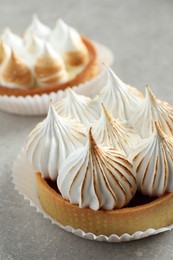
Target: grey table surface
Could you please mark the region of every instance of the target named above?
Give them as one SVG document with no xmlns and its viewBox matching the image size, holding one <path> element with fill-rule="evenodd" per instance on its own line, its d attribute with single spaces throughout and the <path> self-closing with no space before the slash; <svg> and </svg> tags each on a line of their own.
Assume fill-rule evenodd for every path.
<svg viewBox="0 0 173 260">
<path fill-rule="evenodd" d="M 81 33 L 106 45 L 114 52 L 115 60 L 113 67 L 116 72 L 124 81 L 136 86 L 143 92 L 146 84 L 149 84 L 157 96 L 170 102 L 173 102 L 172 96 L 173 92 L 173 9 L 173 1 L 169 0 L 147 0 L 143 1 L 135 0 L 126 0 L 121 1 L 115 0 L 90 0 L 86 1 L 68 0 L 42 0 L 38 1 L 6 0 L 0 0 L 0 32 L 6 26 L 10 26 L 14 32 L 21 33 L 30 22 L 33 13 L 37 13 L 42 21 L 51 26 L 55 23 L 56 18 L 60 17 L 64 18 L 66 22 L 78 29 Z M 10 176 L 12 164 L 16 156 L 24 142 L 26 137 L 35 124 L 40 121 L 43 117 L 33 117 L 17 116 L 9 114 L 0 111 L 0 260 L 13 259 L 18 259 L 22 260 L 29 259 L 138 259 L 173 259 L 173 232 L 166 232 L 159 235 L 136 241 L 124 243 L 114 244 L 95 242 L 82 239 L 70 234 L 51 224 L 49 220 L 43 219 L 41 215 L 34 210 L 14 189 Z"/>
</svg>

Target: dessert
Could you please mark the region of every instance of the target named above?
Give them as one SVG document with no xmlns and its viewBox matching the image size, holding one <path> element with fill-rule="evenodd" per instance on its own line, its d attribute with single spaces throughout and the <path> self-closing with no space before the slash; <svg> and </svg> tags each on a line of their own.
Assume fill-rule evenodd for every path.
<svg viewBox="0 0 173 260">
<path fill-rule="evenodd" d="M 158 123 L 155 123 L 154 131 L 152 135 L 148 138 L 143 140 L 139 143 L 131 154 L 129 160 L 133 162 L 133 165 L 136 173 L 138 185 L 138 189 L 144 194 L 151 196 L 162 196 L 164 193 L 173 191 L 173 174 L 172 170 L 173 164 L 173 138 L 165 134 L 160 127 Z"/>
<path fill-rule="evenodd" d="M 60 167 L 63 162 L 71 152 L 75 150 L 76 148 L 81 146 L 84 138 L 85 138 L 85 134 L 83 130 L 83 126 L 73 121 L 59 116 L 54 109 L 52 105 L 50 105 L 47 117 L 44 121 L 38 124 L 35 128 L 30 134 L 26 143 L 26 150 L 28 159 L 33 165 L 36 170 L 42 172 L 43 176 L 52 180 L 56 179 L 58 175 L 58 171 Z"/>
<path fill-rule="evenodd" d="M 48 117 L 33 130 L 26 141 L 26 155 L 34 168 L 38 194 L 43 209 L 53 218 L 63 225 L 68 226 L 98 235 L 112 236 L 112 234 L 121 235 L 125 233 L 132 234 L 138 231 L 144 231 L 150 228 L 157 229 L 173 223 L 173 140 L 172 135 L 167 133 L 163 123 L 167 122 L 169 109 L 158 109 L 172 107 L 165 102 L 157 101 L 157 117 L 146 118 L 153 121 L 152 131 L 146 128 L 147 136 L 140 138 L 136 127 L 127 124 L 133 116 L 127 110 L 134 111 L 138 109 L 139 116 L 146 101 L 140 96 L 138 91 L 132 89 L 123 83 L 122 87 L 119 81 L 111 80 L 113 95 L 115 103 L 109 102 L 100 95 L 105 95 L 105 89 L 93 102 L 80 95 L 73 96 L 73 92 L 69 91 L 68 102 L 77 100 L 73 113 L 67 111 L 65 115 L 58 115 L 52 104 L 49 110 Z M 77 109 L 81 115 L 85 109 L 88 113 L 88 118 L 92 117 L 94 122 L 86 119 L 84 114 L 84 120 L 78 118 Z M 58 112 L 63 113 L 65 99 L 61 103 L 55 104 Z M 96 104 L 101 118 L 94 117 L 95 110 L 91 107 Z M 83 127 L 75 127 L 78 121 L 83 122 Z M 119 111 L 113 108 L 115 107 L 122 106 Z M 119 113 L 115 119 L 113 114 Z M 113 72 L 110 77 L 114 77 Z M 107 107 L 103 102 L 106 101 Z"/>
<path fill-rule="evenodd" d="M 55 107 L 55 109 L 59 115 L 69 117 L 75 119 L 77 122 L 82 123 L 85 125 L 89 125 L 90 123 L 94 123 L 99 117 L 99 111 L 97 105 L 91 98 L 81 95 L 76 94 L 71 88 L 67 88 L 66 96 L 62 99 L 56 102 Z"/>
<path fill-rule="evenodd" d="M 140 137 L 135 133 L 135 131 L 132 126 L 130 126 L 126 121 L 122 121 L 117 118 L 113 118 L 102 102 L 101 115 L 99 120 L 93 127 L 93 134 L 98 143 L 102 145 L 113 147 L 115 150 L 120 152 L 128 156 L 131 151 L 136 144 L 136 143 L 140 141 Z"/>
<path fill-rule="evenodd" d="M 100 93 L 96 98 L 97 103 L 99 104 L 104 103 L 105 106 L 109 108 L 109 112 L 115 117 L 113 118 L 119 118 L 122 120 L 129 120 L 130 116 L 136 111 L 136 107 L 138 107 L 142 101 L 143 97 L 142 93 L 137 90 L 137 89 L 130 86 L 121 81 L 117 76 L 110 68 L 105 66 L 105 68 L 107 72 L 107 81 L 106 86 L 102 89 Z"/>
<path fill-rule="evenodd" d="M 153 132 L 153 124 L 155 121 L 159 121 L 158 122 L 163 129 L 163 131 L 169 135 L 173 135 L 173 106 L 164 101 L 158 100 L 154 95 L 151 90 L 147 85 L 146 87 L 146 93 L 145 98 L 132 117 L 131 116 L 130 122 L 133 126 L 134 125 L 139 134 L 144 138 L 152 134 Z"/>
<path fill-rule="evenodd" d="M 99 64 L 97 60 L 97 53 L 95 47 L 90 40 L 83 36 L 82 36 L 73 28 L 64 23 L 61 19 L 58 19 L 56 26 L 52 29 L 41 23 L 35 15 L 31 24 L 27 29 L 26 29 L 21 37 L 16 35 L 9 30 L 11 29 L 5 29 L 3 33 L 0 37 L 0 95 L 15 96 L 32 96 L 36 94 L 40 95 L 46 93 L 50 93 L 54 91 L 63 90 L 68 87 L 78 85 L 92 78 L 98 74 L 99 70 Z"/>
</svg>

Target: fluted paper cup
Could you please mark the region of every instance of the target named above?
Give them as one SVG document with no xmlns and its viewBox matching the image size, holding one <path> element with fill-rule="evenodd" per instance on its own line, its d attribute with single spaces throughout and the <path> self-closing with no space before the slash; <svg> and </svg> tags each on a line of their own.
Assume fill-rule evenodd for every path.
<svg viewBox="0 0 173 260">
<path fill-rule="evenodd" d="M 35 207 L 36 211 L 41 213 L 43 217 L 50 220 L 52 224 L 54 224 L 65 230 L 78 236 L 86 239 L 98 241 L 115 242 L 122 242 L 141 239 L 146 237 L 167 231 L 169 231 L 173 229 L 173 224 L 170 225 L 156 230 L 151 228 L 143 232 L 144 231 L 138 231 L 131 235 L 126 233 L 120 236 L 113 234 L 109 236 L 101 235 L 96 236 L 95 234 L 91 233 L 87 233 L 80 229 L 74 229 L 73 227 L 69 226 L 64 226 L 60 223 L 56 221 L 44 211 L 39 201 L 37 194 L 36 183 L 34 175 L 34 171 L 32 167 L 28 162 L 26 158 L 24 149 L 22 149 L 13 165 L 12 174 L 12 181 L 15 187 L 15 188 L 24 198 L 25 199 L 29 201 L 31 206 Z"/>
<path fill-rule="evenodd" d="M 47 113 L 50 101 L 54 102 L 60 99 L 65 96 L 66 92 L 66 90 L 59 90 L 59 91 L 41 95 L 27 96 L 26 97 L 20 96 L 18 97 L 14 96 L 0 95 L 0 109 L 7 112 L 20 115 L 26 115 L 30 116 L 39 115 L 43 115 Z M 77 86 L 72 87 L 75 92 L 79 94 L 81 94 L 92 97 L 95 97 L 104 85 L 106 81 L 105 73 L 102 67 L 100 72 L 97 76 L 90 80 Z M 99 59 L 99 63 L 105 63 L 109 65 L 113 64 L 113 55 L 111 51 L 109 49 L 102 45 L 98 43 L 94 42 L 94 44 L 96 47 Z"/>
</svg>

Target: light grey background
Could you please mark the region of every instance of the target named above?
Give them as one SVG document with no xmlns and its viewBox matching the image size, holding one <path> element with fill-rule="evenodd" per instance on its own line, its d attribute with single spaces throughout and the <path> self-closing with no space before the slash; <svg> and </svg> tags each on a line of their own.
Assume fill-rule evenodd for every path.
<svg viewBox="0 0 173 260">
<path fill-rule="evenodd" d="M 14 32 L 21 33 L 30 22 L 32 13 L 37 13 L 42 21 L 51 26 L 55 23 L 55 19 L 60 16 L 68 23 L 90 38 L 94 39 L 110 47 L 114 53 L 115 57 L 114 69 L 121 78 L 132 85 L 137 86 L 144 91 L 145 83 L 149 84 L 157 96 L 170 102 L 173 102 L 172 94 L 173 76 L 173 1 L 169 0 L 125 0 L 121 1 L 115 0 L 88 0 L 84 1 L 70 0 L 42 0 L 38 1 L 10 0 L 0 0 L 0 32 L 6 26 L 10 26 Z M 31 259 L 35 260 L 44 259 L 101 259 L 173 259 L 173 232 L 168 232 L 142 240 L 127 243 L 115 244 L 102 243 L 84 240 L 66 232 L 51 224 L 49 220 L 45 220 L 15 191 L 11 183 L 10 174 L 12 164 L 23 143 L 27 135 L 36 123 L 41 120 L 41 117 L 24 117 L 11 115 L 6 113 L 0 112 L 0 260 L 13 259 L 20 260 Z"/>
</svg>

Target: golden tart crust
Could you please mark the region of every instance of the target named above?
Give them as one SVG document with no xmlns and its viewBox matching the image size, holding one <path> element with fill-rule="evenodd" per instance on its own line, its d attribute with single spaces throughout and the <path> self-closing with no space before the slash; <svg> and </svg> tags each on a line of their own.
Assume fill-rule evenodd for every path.
<svg viewBox="0 0 173 260">
<path fill-rule="evenodd" d="M 11 96 L 11 95 L 16 96 L 26 96 L 28 95 L 33 96 L 37 94 L 40 95 L 47 93 L 48 94 L 59 90 L 63 90 L 67 88 L 67 87 L 71 87 L 83 83 L 88 80 L 91 79 L 97 75 L 99 71 L 97 60 L 97 52 L 94 46 L 90 40 L 83 36 L 82 35 L 82 39 L 89 52 L 89 61 L 88 63 L 82 71 L 73 79 L 61 84 L 54 86 L 48 86 L 39 88 L 39 87 L 34 88 L 30 89 L 19 89 L 15 88 L 11 89 L 4 86 L 0 86 L 0 95 L 4 95 Z"/>
<path fill-rule="evenodd" d="M 47 181 L 42 178 L 40 173 L 36 173 L 35 175 L 37 186 L 38 195 L 42 206 L 47 213 L 53 218 L 65 226 L 69 225 L 76 229 L 81 229 L 86 232 L 90 232 L 96 235 L 104 235 L 109 236 L 113 234 L 121 235 L 125 233 L 132 234 L 137 231 L 144 231 L 150 228 L 157 229 L 166 226 L 170 225 L 173 221 L 173 193 L 169 193 L 148 203 L 138 206 L 119 209 L 112 210 L 108 211 L 106 210 L 102 210 L 94 211 L 88 208 L 80 208 L 76 205 L 72 205 L 69 201 L 66 200 L 47 183 Z"/>
</svg>

